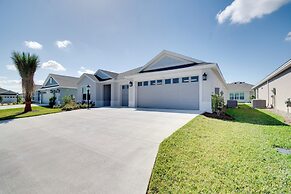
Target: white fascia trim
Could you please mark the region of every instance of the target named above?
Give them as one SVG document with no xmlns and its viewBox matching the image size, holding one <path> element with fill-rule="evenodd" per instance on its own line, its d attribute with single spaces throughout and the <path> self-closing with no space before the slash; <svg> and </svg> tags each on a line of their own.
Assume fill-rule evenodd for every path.
<svg viewBox="0 0 291 194">
<path fill-rule="evenodd" d="M 155 76 L 162 76 L 170 74 L 181 73 L 188 73 L 190 71 L 201 70 L 215 67 L 215 64 L 209 64 L 205 65 L 205 64 L 203 65 L 199 65 L 191 67 L 178 69 L 162 71 L 153 72 L 149 72 L 141 73 L 129 76 L 125 76 L 125 78 L 129 80 L 132 79 L 145 78 Z"/>
<path fill-rule="evenodd" d="M 162 51 L 156 56 L 143 66 L 140 70 L 140 72 L 147 68 L 148 67 L 153 63 L 158 60 L 164 55 L 167 55 L 177 58 L 184 60 L 189 61 L 189 63 L 194 63 L 192 62 L 200 63 L 204 61 L 199 60 L 189 57 L 176 53 L 170 51 L 164 50 Z"/>
<path fill-rule="evenodd" d="M 290 59 L 281 66 L 274 71 L 270 74 L 268 75 L 262 80 L 254 86 L 253 85 L 252 89 L 255 89 L 262 85 L 264 83 L 271 79 L 277 75 L 284 71 L 290 67 L 291 67 L 291 59 Z"/>
<path fill-rule="evenodd" d="M 77 83 L 78 84 L 82 81 L 85 76 L 94 82 L 97 83 L 97 82 L 98 81 L 94 80 L 85 73 L 83 73 L 80 77 Z"/>
<path fill-rule="evenodd" d="M 215 69 L 218 73 L 221 79 L 221 80 L 223 83 L 226 89 L 228 88 L 227 85 L 227 84 L 223 75 L 218 65 L 219 64 L 215 64 Z"/>
<path fill-rule="evenodd" d="M 54 87 L 43 88 L 36 90 L 38 91 L 42 91 L 54 89 L 77 89 L 77 87 L 68 87 L 56 86 Z"/>
<path fill-rule="evenodd" d="M 53 74 L 49 74 L 43 84 L 42 87 L 47 87 L 45 86 L 50 77 L 51 77 L 56 81 L 57 85 L 60 85 L 57 81 L 53 76 Z"/>
</svg>

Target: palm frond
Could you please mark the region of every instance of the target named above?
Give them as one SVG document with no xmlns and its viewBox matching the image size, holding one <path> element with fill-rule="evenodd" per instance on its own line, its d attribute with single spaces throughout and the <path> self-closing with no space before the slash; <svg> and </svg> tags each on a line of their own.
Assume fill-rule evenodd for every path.
<svg viewBox="0 0 291 194">
<path fill-rule="evenodd" d="M 31 98 L 34 86 L 34 79 L 33 81 L 34 75 L 40 63 L 39 58 L 37 55 L 32 55 L 29 53 L 24 53 L 14 52 L 16 51 L 12 52 L 12 56 L 11 58 L 14 64 L 17 69 L 22 80 L 22 86 L 25 97 L 25 101 L 30 103 L 31 102 Z"/>
</svg>

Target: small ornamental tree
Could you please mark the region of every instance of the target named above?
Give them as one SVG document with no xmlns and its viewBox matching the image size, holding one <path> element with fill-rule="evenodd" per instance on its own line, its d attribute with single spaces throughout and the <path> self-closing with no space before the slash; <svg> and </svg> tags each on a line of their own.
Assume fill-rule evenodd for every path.
<svg viewBox="0 0 291 194">
<path fill-rule="evenodd" d="M 220 115 L 223 111 L 224 105 L 224 100 L 223 93 L 221 90 L 220 94 L 214 94 L 211 96 L 212 108 L 212 112 L 218 114 L 216 115 Z"/>
<path fill-rule="evenodd" d="M 4 97 L 0 96 L 0 104 L 2 104 L 3 98 Z"/>
</svg>

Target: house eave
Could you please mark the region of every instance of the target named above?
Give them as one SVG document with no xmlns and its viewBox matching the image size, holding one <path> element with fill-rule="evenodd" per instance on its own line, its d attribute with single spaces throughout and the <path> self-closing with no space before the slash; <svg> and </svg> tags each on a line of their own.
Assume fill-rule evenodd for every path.
<svg viewBox="0 0 291 194">
<path fill-rule="evenodd" d="M 286 70 L 291 67 L 291 59 L 288 60 L 288 61 L 284 63 L 284 64 L 268 75 L 254 86 L 253 85 L 252 89 L 256 89 L 260 87 L 262 85 L 266 83 L 273 78 Z"/>
</svg>

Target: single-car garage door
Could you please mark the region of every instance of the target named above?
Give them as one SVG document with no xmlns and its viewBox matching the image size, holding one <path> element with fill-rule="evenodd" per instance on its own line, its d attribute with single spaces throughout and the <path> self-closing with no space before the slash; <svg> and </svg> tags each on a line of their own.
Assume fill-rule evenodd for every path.
<svg viewBox="0 0 291 194">
<path fill-rule="evenodd" d="M 199 110 L 199 83 L 198 76 L 193 76 L 191 77 L 175 78 L 171 79 L 151 80 L 146 81 L 138 82 L 137 97 L 137 106 L 143 108 L 151 108 L 174 109 L 186 109 Z"/>
</svg>

